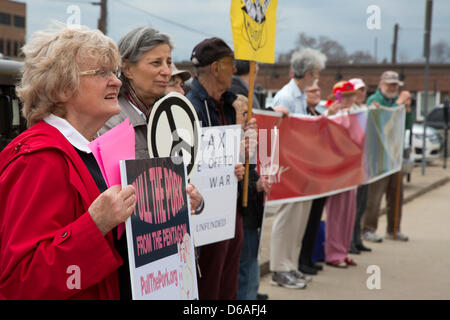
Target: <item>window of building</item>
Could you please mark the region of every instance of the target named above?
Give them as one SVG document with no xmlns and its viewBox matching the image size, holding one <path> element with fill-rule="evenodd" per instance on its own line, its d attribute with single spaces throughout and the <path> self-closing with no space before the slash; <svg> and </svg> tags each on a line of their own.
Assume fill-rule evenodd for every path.
<svg viewBox="0 0 450 320">
<path fill-rule="evenodd" d="M 4 51 L 4 40 L 2 39 L 0 39 L 0 53 L 2 54 L 6 53 Z"/>
<path fill-rule="evenodd" d="M 10 26 L 11 24 L 11 15 L 7 13 L 0 12 L 0 25 L 6 25 Z"/>
<path fill-rule="evenodd" d="M 14 26 L 20 28 L 25 28 L 25 18 L 21 16 L 14 15 Z"/>
<path fill-rule="evenodd" d="M 19 46 L 18 42 L 16 41 L 14 41 L 14 47 L 13 54 L 16 58 L 18 56 Z"/>
<path fill-rule="evenodd" d="M 6 42 L 6 56 L 11 56 L 11 42 L 12 41 L 8 40 Z"/>
</svg>

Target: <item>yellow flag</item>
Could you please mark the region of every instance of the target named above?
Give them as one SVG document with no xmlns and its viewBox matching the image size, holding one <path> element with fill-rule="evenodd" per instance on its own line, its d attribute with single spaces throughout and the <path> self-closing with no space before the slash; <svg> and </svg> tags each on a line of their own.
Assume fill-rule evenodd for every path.
<svg viewBox="0 0 450 320">
<path fill-rule="evenodd" d="M 233 36 L 234 54 L 236 59 L 255 61 L 266 63 L 274 63 L 275 55 L 276 14 L 277 0 L 232 0 L 230 12 L 232 32 Z"/>
</svg>

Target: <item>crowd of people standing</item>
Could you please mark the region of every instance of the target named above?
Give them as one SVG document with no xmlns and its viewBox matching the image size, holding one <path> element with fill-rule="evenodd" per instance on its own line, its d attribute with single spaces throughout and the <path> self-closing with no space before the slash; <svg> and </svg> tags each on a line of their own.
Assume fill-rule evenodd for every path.
<svg viewBox="0 0 450 320">
<path fill-rule="evenodd" d="M 132 213 L 136 202 L 135 188 L 117 186 L 107 187 L 96 161 L 87 145 L 99 134 L 106 132 L 128 118 L 135 131 L 135 158 L 149 158 L 147 143 L 147 124 L 151 110 L 156 101 L 172 90 L 187 95 L 204 127 L 240 124 L 246 133 L 257 128 L 256 120 L 245 118 L 249 88 L 249 62 L 235 60 L 233 51 L 221 38 L 207 38 L 194 46 L 190 58 L 196 73 L 177 69 L 172 60 L 173 45 L 169 36 L 150 27 L 137 28 L 124 35 L 117 44 L 98 30 L 60 26 L 55 29 L 37 32 L 23 48 L 25 58 L 23 75 L 16 91 L 24 106 L 23 113 L 29 128 L 9 144 L 0 155 L 0 299 L 131 299 L 131 291 L 125 237 L 121 237 L 120 226 Z M 312 257 L 321 220 L 326 213 L 325 261 L 328 266 L 342 268 L 357 265 L 347 254 L 370 250 L 361 241 L 381 241 L 375 236 L 382 195 L 387 194 L 389 222 L 397 210 L 392 195 L 397 184 L 399 173 L 371 184 L 328 197 L 282 205 L 278 211 L 272 229 L 270 265 L 273 283 L 287 288 L 303 289 L 324 266 L 313 261 Z M 259 175 L 253 164 L 249 171 L 248 207 L 241 207 L 242 185 L 239 185 L 234 238 L 197 248 L 199 299 L 268 299 L 266 295 L 258 293 L 259 279 L 258 250 L 265 198 L 271 187 L 268 177 Z M 408 122 L 412 118 L 409 92 L 398 93 L 400 82 L 396 73 L 391 71 L 382 74 L 377 92 L 364 103 L 367 89 L 362 78 L 349 79 L 335 85 L 326 105 L 321 105 L 320 72 L 325 68 L 326 56 L 312 48 L 293 53 L 291 61 L 292 79 L 278 92 L 270 109 L 288 115 L 334 116 L 360 108 L 406 105 Z M 78 265 L 84 271 L 80 289 L 70 290 L 66 284 L 67 265 Z M 201 214 L 204 202 L 200 191 L 190 183 L 186 188 L 193 214 Z M 409 238 L 389 223 L 386 237 L 404 240 Z M 239 182 L 243 180 L 244 166 L 240 162 L 233 170 Z M 253 108 L 264 108 L 254 96 Z M 188 90 L 184 84 L 189 78 L 190 84 Z"/>
</svg>

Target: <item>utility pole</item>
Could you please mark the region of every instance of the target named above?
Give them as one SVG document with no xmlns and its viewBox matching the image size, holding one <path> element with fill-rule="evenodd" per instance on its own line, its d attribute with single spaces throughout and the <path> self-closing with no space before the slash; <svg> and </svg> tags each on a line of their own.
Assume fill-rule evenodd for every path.
<svg viewBox="0 0 450 320">
<path fill-rule="evenodd" d="M 425 158 L 426 148 L 426 118 L 428 110 L 427 111 L 428 105 L 428 96 L 429 74 L 430 47 L 431 39 L 432 12 L 433 0 L 426 0 L 425 28 L 424 37 L 424 55 L 426 59 L 425 70 L 425 77 L 424 100 L 424 108 L 423 113 L 424 117 L 423 128 L 423 135 L 422 158 L 422 175 L 425 175 L 426 157 Z"/>
<path fill-rule="evenodd" d="M 374 54 L 375 62 L 378 63 L 378 43 L 377 39 L 378 41 L 377 37 L 375 37 L 374 42 Z"/>
<path fill-rule="evenodd" d="M 91 2 L 92 5 L 99 5 L 100 7 L 100 17 L 98 20 L 98 29 L 104 33 L 106 36 L 107 32 L 107 0 L 100 0 L 100 2 Z"/>
<path fill-rule="evenodd" d="M 396 59 L 397 53 L 398 35 L 399 25 L 396 23 L 394 26 L 394 38 L 392 48 L 392 60 L 391 58 L 392 64 L 394 64 L 397 62 Z"/>
</svg>

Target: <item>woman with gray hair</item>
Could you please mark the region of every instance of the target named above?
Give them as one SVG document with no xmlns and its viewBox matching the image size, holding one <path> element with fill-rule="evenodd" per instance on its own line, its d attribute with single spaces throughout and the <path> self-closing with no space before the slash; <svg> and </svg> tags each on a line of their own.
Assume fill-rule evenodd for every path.
<svg viewBox="0 0 450 320">
<path fill-rule="evenodd" d="M 132 214 L 136 202 L 135 189 L 131 185 L 124 188 L 118 185 L 107 188 L 95 159 L 87 146 L 108 118 L 120 112 L 117 98 L 121 84 L 119 78 L 120 55 L 114 42 L 99 31 L 86 28 L 71 29 L 64 26 L 55 30 L 41 31 L 34 34 L 23 50 L 25 57 L 23 76 L 16 92 L 24 104 L 23 113 L 30 128 L 13 140 L 0 154 L 0 299 L 118 299 L 120 295 L 117 269 L 123 263 L 114 246 L 112 230 Z"/>
<path fill-rule="evenodd" d="M 135 135 L 135 153 L 136 159 L 149 159 L 149 155 L 147 139 L 147 124 L 151 110 L 156 101 L 165 95 L 172 73 L 171 69 L 172 61 L 171 53 L 173 46 L 168 36 L 150 27 L 138 27 L 126 34 L 118 43 L 119 50 L 122 60 L 122 74 L 121 78 L 123 85 L 119 96 L 120 114 L 114 116 L 109 119 L 99 133 L 104 133 L 122 122 L 127 118 L 134 127 Z M 116 243 L 124 261 L 124 265 L 119 270 L 119 277 L 122 296 L 126 298 L 131 298 L 131 289 L 129 275 L 126 241 L 124 236 Z M 200 214 L 203 208 L 203 198 L 193 184 L 188 184 L 187 191 L 190 200 L 191 214 Z"/>
</svg>

